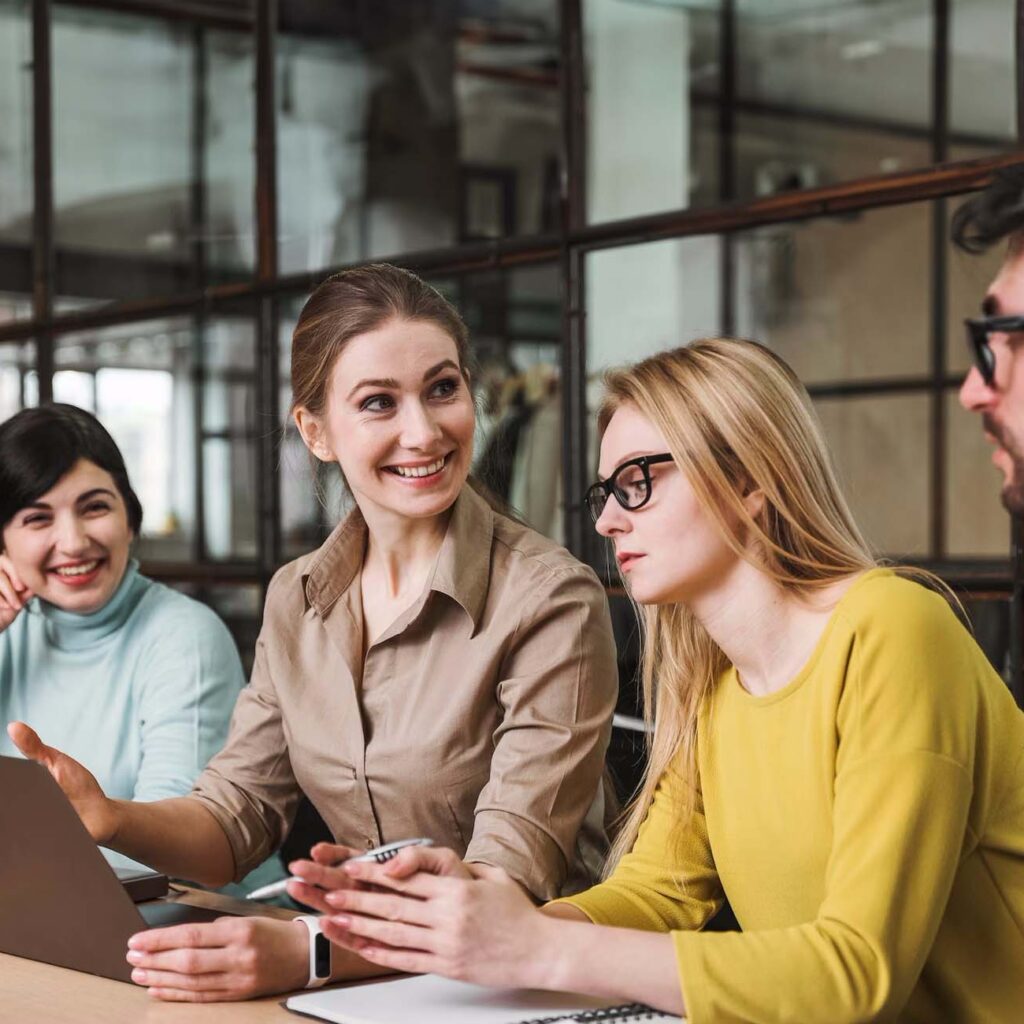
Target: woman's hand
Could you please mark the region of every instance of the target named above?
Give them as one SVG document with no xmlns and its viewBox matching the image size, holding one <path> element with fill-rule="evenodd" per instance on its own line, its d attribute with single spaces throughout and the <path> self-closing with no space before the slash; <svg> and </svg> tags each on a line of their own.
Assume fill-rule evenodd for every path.
<svg viewBox="0 0 1024 1024">
<path fill-rule="evenodd" d="M 289 882 L 288 893 L 295 900 L 304 905 L 316 908 L 322 913 L 330 913 L 331 907 L 324 900 L 326 892 L 353 887 L 357 883 L 340 867 L 345 860 L 358 855 L 361 851 L 344 845 L 321 842 L 314 845 L 310 852 L 310 859 L 299 859 L 289 863 L 288 870 L 296 879 Z"/>
<path fill-rule="evenodd" d="M 325 899 L 340 911 L 320 921 L 322 930 L 334 942 L 384 969 L 418 973 L 430 972 L 456 979 L 497 987 L 537 988 L 594 994 L 619 1002 L 642 1002 L 675 1014 L 685 1015 L 672 934 L 599 926 L 561 914 L 544 913 L 535 907 L 517 883 L 501 869 L 475 864 L 466 865 L 470 879 L 419 873 L 409 878 L 391 878 L 384 867 L 366 864 L 346 865 L 362 883 L 376 887 L 378 891 L 345 890 L 329 894 Z"/>
<path fill-rule="evenodd" d="M 116 804 L 106 796 L 94 776 L 80 763 L 55 748 L 45 745 L 35 731 L 24 722 L 12 722 L 6 727 L 11 740 L 26 757 L 46 767 L 63 791 L 93 838 L 99 844 L 108 845 L 117 832 L 119 822 Z"/>
<path fill-rule="evenodd" d="M 378 891 L 347 889 L 329 893 L 325 900 L 334 910 L 322 923 L 322 930 L 331 940 L 375 964 L 398 971 L 432 973 L 486 985 L 540 987 L 543 981 L 536 972 L 549 958 L 543 950 L 558 922 L 541 914 L 515 881 L 501 869 L 475 864 L 465 865 L 450 851 L 420 850 L 404 852 L 435 855 L 426 859 L 437 866 L 455 869 L 454 857 L 460 868 L 453 874 L 421 872 L 411 876 L 396 877 L 395 861 L 382 866 L 351 862 L 342 869 L 364 884 L 376 887 Z"/>
<path fill-rule="evenodd" d="M 345 864 L 348 859 L 358 856 L 362 851 L 341 845 L 325 843 L 317 843 L 311 850 L 311 860 L 296 860 L 287 865 L 291 874 L 304 880 L 289 882 L 288 894 L 301 903 L 313 907 L 326 914 L 332 913 L 337 907 L 325 898 L 329 893 L 355 889 L 367 889 L 358 879 L 358 869 L 366 864 Z M 391 879 L 407 878 L 419 872 L 452 877 L 472 878 L 469 870 L 459 857 L 449 849 L 419 846 L 406 848 L 382 866 L 383 872 Z"/>
<path fill-rule="evenodd" d="M 35 594 L 22 582 L 9 558 L 5 555 L 0 554 L 0 632 L 6 629 L 24 608 L 26 604 Z"/>
<path fill-rule="evenodd" d="M 140 932 L 129 938 L 127 960 L 133 966 L 132 981 L 148 988 L 150 996 L 169 1001 L 194 1002 L 229 1001 L 303 988 L 309 979 L 308 930 L 301 921 L 283 921 L 260 917 L 224 917 L 208 923 L 188 924 Z"/>
</svg>

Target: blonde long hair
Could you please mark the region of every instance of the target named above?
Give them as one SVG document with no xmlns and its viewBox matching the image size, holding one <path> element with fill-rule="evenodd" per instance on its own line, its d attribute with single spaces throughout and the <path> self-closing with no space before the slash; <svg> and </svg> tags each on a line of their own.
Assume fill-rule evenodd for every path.
<svg viewBox="0 0 1024 1024">
<path fill-rule="evenodd" d="M 842 495 L 823 433 L 806 390 L 786 363 L 759 343 L 727 338 L 709 338 L 657 355 L 607 375 L 597 424 L 602 435 L 615 411 L 625 404 L 636 408 L 661 431 L 676 464 L 731 547 L 790 593 L 805 594 L 877 565 Z M 644 780 L 613 845 L 608 870 L 632 847 L 661 778 L 668 770 L 681 774 L 688 800 L 679 819 L 681 830 L 692 816 L 697 785 L 696 747 L 697 725 L 703 704 L 727 662 L 724 654 L 684 604 L 637 608 L 643 622 L 642 688 L 645 720 L 653 732 Z M 741 499 L 753 488 L 764 493 L 763 509 L 754 517 Z M 735 531 L 737 522 L 750 542 L 743 544 Z"/>
</svg>

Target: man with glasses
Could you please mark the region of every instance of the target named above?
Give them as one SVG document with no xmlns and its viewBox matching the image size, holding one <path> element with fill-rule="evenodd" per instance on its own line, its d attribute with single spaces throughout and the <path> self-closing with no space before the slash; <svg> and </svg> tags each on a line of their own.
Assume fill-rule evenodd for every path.
<svg viewBox="0 0 1024 1024">
<path fill-rule="evenodd" d="M 952 223 L 953 240 L 962 250 L 979 254 L 1005 239 L 1007 246 L 1005 261 L 982 302 L 982 317 L 965 320 L 967 339 L 974 363 L 961 386 L 959 397 L 963 408 L 981 414 L 985 436 L 997 447 L 992 460 L 1003 473 L 1002 502 L 1010 513 L 1024 515 L 1024 165 L 999 170 L 992 184 L 957 210 Z"/>
</svg>

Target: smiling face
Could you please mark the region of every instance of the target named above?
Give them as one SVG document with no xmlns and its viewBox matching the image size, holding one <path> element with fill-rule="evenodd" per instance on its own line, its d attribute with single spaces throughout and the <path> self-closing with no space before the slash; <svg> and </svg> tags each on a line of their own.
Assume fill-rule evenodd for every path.
<svg viewBox="0 0 1024 1024">
<path fill-rule="evenodd" d="M 650 466 L 651 494 L 647 503 L 635 511 L 624 510 L 614 497 L 610 498 L 596 524 L 597 532 L 613 541 L 618 562 L 634 599 L 643 604 L 691 603 L 700 593 L 721 581 L 740 560 L 696 495 L 685 475 L 671 461 Z M 601 441 L 600 476 L 606 480 L 620 464 L 639 456 L 661 454 L 668 450 L 666 439 L 655 425 L 632 405 L 623 404 L 612 415 Z"/>
<path fill-rule="evenodd" d="M 434 517 L 449 509 L 462 489 L 470 469 L 475 421 L 473 402 L 467 380 L 460 365 L 455 341 L 434 322 L 394 319 L 375 330 L 353 337 L 345 344 L 332 369 L 325 412 L 318 417 L 301 408 L 296 410 L 296 422 L 312 454 L 325 461 L 337 461 L 365 518 L 371 523 L 392 516 L 416 519 Z"/>
<path fill-rule="evenodd" d="M 960 389 L 960 402 L 965 409 L 981 414 L 985 438 L 996 447 L 991 460 L 1003 475 L 1002 500 L 1009 512 L 1024 514 L 1024 354 L 1024 333 L 990 335 L 990 346 L 995 359 L 994 382 L 988 386 L 975 366 L 969 371 Z M 1024 252 L 1014 247 L 990 287 L 983 305 L 985 315 L 1024 315 Z"/>
<path fill-rule="evenodd" d="M 64 610 L 85 614 L 101 609 L 112 597 L 123 577 L 128 561 L 133 534 L 129 526 L 125 504 L 111 475 L 91 461 L 81 459 L 48 491 L 31 504 L 18 511 L 3 530 L 3 547 L 22 582 L 42 599 Z"/>
</svg>

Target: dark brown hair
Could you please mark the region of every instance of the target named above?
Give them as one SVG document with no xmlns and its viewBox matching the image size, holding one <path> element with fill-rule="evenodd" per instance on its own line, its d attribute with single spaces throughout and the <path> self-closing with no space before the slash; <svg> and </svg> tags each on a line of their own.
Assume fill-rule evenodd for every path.
<svg viewBox="0 0 1024 1024">
<path fill-rule="evenodd" d="M 303 406 L 316 416 L 325 412 L 332 368 L 345 345 L 352 338 L 379 328 L 393 318 L 434 323 L 455 341 L 460 367 L 467 373 L 470 360 L 468 329 L 457 310 L 437 290 L 409 271 L 389 264 L 378 263 L 343 271 L 329 278 L 316 288 L 304 305 L 293 333 L 291 357 L 292 411 Z"/>
<path fill-rule="evenodd" d="M 990 185 L 958 208 L 951 221 L 951 233 L 954 244 L 964 251 L 975 254 L 982 253 L 1004 238 L 1008 240 L 1012 255 L 1024 247 L 1024 165 L 1014 165 L 997 170 Z"/>
<path fill-rule="evenodd" d="M 0 424 L 0 531 L 6 527 L 18 511 L 38 500 L 82 459 L 90 461 L 110 474 L 125 504 L 129 528 L 136 536 L 140 532 L 143 514 L 142 506 L 130 483 L 122 454 L 111 436 L 96 417 L 84 410 L 68 404 L 56 403 L 22 410 Z"/>
</svg>

